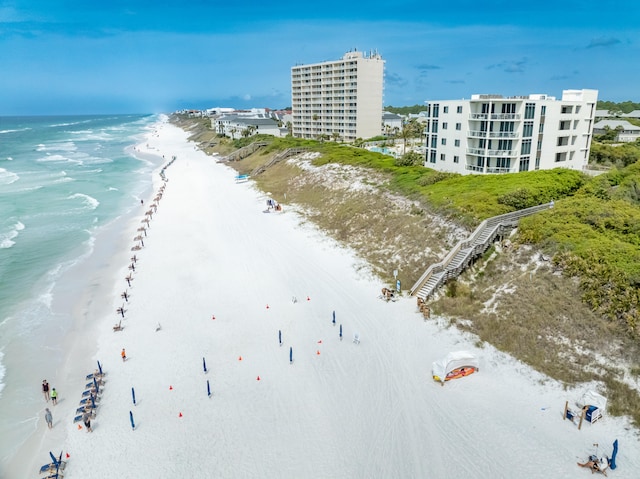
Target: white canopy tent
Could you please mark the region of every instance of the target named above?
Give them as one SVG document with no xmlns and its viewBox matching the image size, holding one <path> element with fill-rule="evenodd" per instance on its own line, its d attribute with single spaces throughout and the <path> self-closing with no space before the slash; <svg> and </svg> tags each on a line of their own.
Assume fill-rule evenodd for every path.
<svg viewBox="0 0 640 479">
<path fill-rule="evenodd" d="M 432 374 L 434 379 L 443 383 L 447 380 L 447 375 L 457 369 L 466 368 L 473 368 L 476 372 L 479 368 L 479 362 L 476 356 L 469 352 L 465 351 L 457 351 L 455 352 L 450 352 L 443 358 L 434 362 L 432 366 Z"/>
</svg>

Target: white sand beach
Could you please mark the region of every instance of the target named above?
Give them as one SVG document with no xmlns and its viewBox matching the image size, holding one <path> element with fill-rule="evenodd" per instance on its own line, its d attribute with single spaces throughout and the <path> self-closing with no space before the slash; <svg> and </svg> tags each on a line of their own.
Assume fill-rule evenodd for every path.
<svg viewBox="0 0 640 479">
<path fill-rule="evenodd" d="M 266 196 L 250 182 L 235 184 L 233 170 L 195 148 L 181 129 L 165 123 L 139 147 L 145 152 L 178 158 L 165 171 L 168 181 L 150 221 L 141 251 L 130 251 L 153 197 L 147 199 L 122 236 L 122 251 L 111 260 L 110 274 L 101 279 L 113 291 L 109 297 L 93 299 L 93 309 L 101 312 L 99 324 L 93 331 L 78 331 L 70 340 L 63 396 L 54 410 L 54 429 L 48 430 L 43 419 L 36 434 L 20 452 L 8 473 L 9 478 L 41 477 L 39 467 L 49 461 L 49 450 L 66 460 L 65 479 L 132 478 L 555 478 L 591 477 L 591 472 L 576 465 L 595 452 L 611 454 L 613 440 L 619 439 L 618 468 L 606 472 L 613 478 L 640 478 L 640 440 L 626 419 L 606 416 L 596 423 L 578 427 L 562 417 L 566 399 L 573 403 L 589 386 L 569 390 L 487 345 L 479 348 L 475 337 L 441 327 L 437 317 L 425 322 L 410 297 L 387 303 L 378 298 L 382 285 L 358 258 L 307 223 L 286 203 L 282 213 L 264 213 Z M 431 378 L 431 363 L 456 349 L 474 352 L 480 360 L 480 372 L 441 386 Z M 89 373 L 94 371 L 98 359 L 106 373 L 91 434 L 72 422 Z M 131 288 L 125 281 L 133 253 L 137 257 Z M 115 309 L 124 305 L 123 331 L 111 330 L 119 320 Z M 157 173 L 154 179 L 154 197 L 163 184 Z M 124 363 L 119 356 L 124 347 L 128 357 Z M 119 296 L 126 290 L 130 296 L 127 303 Z M 355 332 L 360 335 L 360 344 L 352 342 Z"/>
</svg>

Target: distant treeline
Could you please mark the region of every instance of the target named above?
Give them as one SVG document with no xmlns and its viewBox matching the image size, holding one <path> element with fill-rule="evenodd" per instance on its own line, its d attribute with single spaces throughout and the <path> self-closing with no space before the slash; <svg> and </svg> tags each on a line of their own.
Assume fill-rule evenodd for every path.
<svg viewBox="0 0 640 479">
<path fill-rule="evenodd" d="M 401 115 L 416 114 L 427 110 L 426 105 L 422 105 L 416 104 L 418 105 L 400 107 L 388 106 L 384 106 L 384 110 L 389 112 Z"/>
<path fill-rule="evenodd" d="M 619 111 L 625 113 L 629 113 L 635 110 L 640 110 L 640 103 L 628 101 L 618 103 L 609 101 L 601 101 L 601 100 L 597 102 L 597 109 L 612 111 Z"/>
</svg>

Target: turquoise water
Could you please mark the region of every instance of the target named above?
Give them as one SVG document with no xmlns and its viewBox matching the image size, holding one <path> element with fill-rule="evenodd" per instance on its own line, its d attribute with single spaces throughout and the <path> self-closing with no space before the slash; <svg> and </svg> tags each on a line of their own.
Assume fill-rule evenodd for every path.
<svg viewBox="0 0 640 479">
<path fill-rule="evenodd" d="M 62 334 L 68 325 L 55 324 L 56 314 L 52 309 L 57 281 L 65 271 L 92 252 L 97 232 L 116 219 L 139 205 L 141 196 L 150 187 L 152 170 L 158 166 L 149 161 L 135 158 L 132 154 L 132 145 L 142 140 L 144 134 L 151 132 L 159 118 L 154 115 L 55 117 L 0 117 L 0 436 L 4 438 L 16 419 L 8 417 L 17 396 L 28 401 L 34 391 L 39 400 L 40 377 L 34 384 L 25 385 L 24 373 L 29 370 L 29 356 L 21 358 L 22 352 L 47 347 L 47 335 Z M 46 361 L 60 361 L 60 351 L 39 359 Z M 28 394 L 23 393 L 24 387 L 29 387 Z"/>
</svg>

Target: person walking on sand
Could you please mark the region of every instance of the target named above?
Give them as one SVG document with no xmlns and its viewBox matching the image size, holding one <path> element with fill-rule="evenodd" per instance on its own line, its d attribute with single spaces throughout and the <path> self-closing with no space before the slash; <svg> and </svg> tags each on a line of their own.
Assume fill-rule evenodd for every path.
<svg viewBox="0 0 640 479">
<path fill-rule="evenodd" d="M 126 353 L 124 348 L 123 347 L 121 354 L 121 355 L 123 362 L 126 361 Z"/>
<path fill-rule="evenodd" d="M 44 381 L 43 379 L 42 388 L 43 394 L 45 398 L 46 402 L 48 402 L 50 397 L 49 389 L 49 385 L 46 379 Z"/>
<path fill-rule="evenodd" d="M 84 414 L 83 419 L 84 424 L 87 431 L 88 432 L 92 432 L 91 426 L 90 413 L 89 414 L 88 412 Z"/>
<path fill-rule="evenodd" d="M 47 423 L 49 429 L 52 429 L 53 425 L 52 414 L 48 407 L 45 410 L 45 419 Z"/>
<path fill-rule="evenodd" d="M 57 400 L 58 394 L 55 388 L 52 388 L 51 394 L 50 395 L 52 402 L 53 406 L 57 404 Z"/>
</svg>

